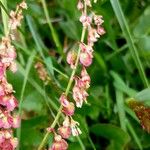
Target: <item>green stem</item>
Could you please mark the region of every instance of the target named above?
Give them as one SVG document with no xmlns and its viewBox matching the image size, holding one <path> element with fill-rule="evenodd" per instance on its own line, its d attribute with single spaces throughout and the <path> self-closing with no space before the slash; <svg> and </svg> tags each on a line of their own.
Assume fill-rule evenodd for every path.
<svg viewBox="0 0 150 150">
<path fill-rule="evenodd" d="M 110 0 L 112 7 L 115 13 L 121 28 L 124 34 L 126 39 L 129 46 L 129 49 L 133 58 L 134 61 L 137 67 L 141 78 L 145 87 L 149 87 L 149 85 L 148 80 L 144 71 L 144 69 L 138 53 L 136 46 L 134 45 L 134 41 L 132 36 L 128 25 L 123 12 L 119 2 L 119 0 Z"/>
<path fill-rule="evenodd" d="M 25 78 L 24 79 L 22 88 L 21 93 L 19 107 L 19 112 L 18 113 L 20 117 L 21 115 L 22 109 L 22 105 L 24 97 L 25 88 L 27 83 L 29 73 L 34 59 L 34 57 L 36 54 L 35 50 L 34 52 L 32 52 L 30 57 L 29 58 L 26 69 L 25 74 Z M 20 143 L 21 133 L 21 124 L 20 122 L 20 126 L 17 130 L 17 136 Z M 17 148 L 19 150 L 19 144 Z"/>
<path fill-rule="evenodd" d="M 44 11 L 46 18 L 46 20 L 48 24 L 52 34 L 53 39 L 57 48 L 58 48 L 58 51 L 61 52 L 59 53 L 63 55 L 62 47 L 60 43 L 59 39 L 53 26 L 51 22 L 51 21 L 48 11 L 45 0 L 41 0 L 41 2 L 43 6 Z"/>
<path fill-rule="evenodd" d="M 123 93 L 121 91 L 116 89 L 116 97 L 118 112 L 119 118 L 121 127 L 125 132 L 126 130 L 126 126 L 125 117 L 126 119 L 125 114 L 124 106 Z"/>
<path fill-rule="evenodd" d="M 71 76 L 66 89 L 65 93 L 67 96 L 69 92 L 72 84 L 74 75 L 75 75 L 79 60 L 80 52 L 81 51 L 79 47 L 77 57 L 75 65 L 75 67 L 72 72 L 71 75 Z M 57 122 L 61 115 L 61 112 L 63 107 L 61 105 L 60 107 L 57 114 L 55 119 L 52 124 L 50 128 L 54 128 Z M 42 150 L 42 149 L 46 142 L 48 138 L 49 134 L 49 132 L 47 132 L 44 137 L 41 143 L 38 148 L 38 150 Z M 81 40 L 82 43 L 84 40 L 85 35 L 86 31 L 86 30 L 85 26 L 82 31 Z"/>
<path fill-rule="evenodd" d="M 4 31 L 5 35 L 7 35 L 8 29 L 8 16 L 6 12 L 7 12 L 7 4 L 7 0 L 0 0 L 1 8 L 2 15 L 2 19 L 4 27 Z M 4 10 L 5 8 L 6 10 Z"/>
</svg>

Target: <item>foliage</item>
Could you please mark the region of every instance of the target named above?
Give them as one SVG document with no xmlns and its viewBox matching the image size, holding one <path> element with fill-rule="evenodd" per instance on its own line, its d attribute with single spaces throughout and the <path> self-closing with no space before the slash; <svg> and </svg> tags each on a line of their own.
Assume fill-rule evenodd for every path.
<svg viewBox="0 0 150 150">
<path fill-rule="evenodd" d="M 149 142 L 150 136 L 141 126 L 138 119 L 134 113 L 126 103 L 126 99 L 133 98 L 149 106 L 150 104 L 149 74 L 150 68 L 150 19 L 150 0 L 98 0 L 97 4 L 93 4 L 93 10 L 97 13 L 103 15 L 105 21 L 104 25 L 106 33 L 94 47 L 94 64 L 87 70 L 91 77 L 91 86 L 89 92 L 88 104 L 84 104 L 83 109 L 76 109 L 75 118 L 80 123 L 82 134 L 79 139 L 72 137 L 68 140 L 70 150 L 91 149 L 105 149 L 112 150 L 135 149 L 150 149 L 150 144 Z M 19 69 L 15 75 L 8 71 L 9 82 L 12 83 L 16 92 L 15 95 L 21 101 L 20 105 L 22 120 L 20 142 L 20 150 L 36 150 L 44 135 L 46 128 L 50 126 L 57 113 L 60 104 L 58 101 L 60 94 L 65 90 L 70 74 L 71 70 L 66 62 L 66 53 L 76 48 L 76 44 L 80 38 L 82 25 L 78 21 L 80 14 L 76 7 L 78 0 L 56 0 L 46 1 L 47 10 L 50 17 L 46 18 L 42 3 L 42 0 L 27 0 L 28 9 L 25 13 L 25 19 L 21 28 L 21 32 L 17 32 L 17 42 L 13 43 L 16 46 L 18 55 L 17 60 Z M 37 61 L 42 61 L 48 72 L 50 80 L 46 86 L 39 78 L 36 70 L 34 67 Z M 8 11 L 15 8 L 19 0 L 8 0 Z M 0 35 L 2 38 L 3 32 L 3 27 L 1 22 L 0 27 Z M 49 145 L 52 141 L 52 137 L 49 137 Z"/>
</svg>

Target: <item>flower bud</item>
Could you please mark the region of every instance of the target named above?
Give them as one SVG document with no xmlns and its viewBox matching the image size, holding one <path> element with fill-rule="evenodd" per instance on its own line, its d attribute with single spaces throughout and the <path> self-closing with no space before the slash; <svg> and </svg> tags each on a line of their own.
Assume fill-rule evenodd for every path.
<svg viewBox="0 0 150 150">
<path fill-rule="evenodd" d="M 75 51 L 69 51 L 67 55 L 67 63 L 71 65 L 69 66 L 73 69 L 74 69 L 76 61 L 77 55 Z"/>
</svg>

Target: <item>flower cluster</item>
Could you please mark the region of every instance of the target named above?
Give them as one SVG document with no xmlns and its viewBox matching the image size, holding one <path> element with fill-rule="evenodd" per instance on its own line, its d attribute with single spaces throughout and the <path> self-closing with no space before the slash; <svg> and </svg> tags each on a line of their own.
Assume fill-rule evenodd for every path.
<svg viewBox="0 0 150 150">
<path fill-rule="evenodd" d="M 81 72 L 79 76 L 75 75 L 73 78 L 75 84 L 74 85 L 72 91 L 73 95 L 72 95 L 74 102 L 75 100 L 76 107 L 77 107 L 81 108 L 84 102 L 87 102 L 88 93 L 87 91 L 90 86 L 90 82 L 91 80 L 89 75 L 88 74 L 86 69 L 92 64 L 93 54 L 93 48 L 94 44 L 105 32 L 104 28 L 102 27 L 103 21 L 104 23 L 102 16 L 99 16 L 93 13 L 92 12 L 89 16 L 87 13 L 87 7 L 92 7 L 91 1 L 89 0 L 79 0 L 77 6 L 78 10 L 80 10 L 82 14 L 80 18 L 80 22 L 82 23 L 83 27 L 83 29 L 86 29 L 87 33 L 87 43 L 85 43 L 81 40 L 79 44 L 79 50 L 78 52 L 74 51 L 70 51 L 67 56 L 67 61 L 71 68 L 71 69 L 76 70 L 78 63 L 78 61 L 80 61 L 81 67 Z M 54 134 L 54 141 L 51 148 L 48 149 L 50 150 L 54 150 L 58 149 L 61 150 L 65 150 L 69 147 L 67 143 L 64 139 L 69 139 L 70 135 L 77 136 L 81 134 L 82 133 L 80 129 L 79 128 L 79 123 L 72 118 L 72 115 L 73 117 L 75 111 L 75 107 L 74 103 L 70 101 L 68 96 L 66 95 L 68 94 L 63 93 L 60 97 L 60 102 L 62 107 L 62 111 L 65 115 L 66 116 L 64 121 L 62 125 L 57 129 L 57 133 Z"/>
<path fill-rule="evenodd" d="M 0 149 L 3 150 L 14 150 L 17 146 L 17 142 L 18 144 L 17 138 L 13 137 L 13 133 L 12 128 L 18 128 L 20 124 L 20 118 L 19 116 L 14 114 L 13 112 L 14 110 L 18 105 L 18 103 L 14 95 L 13 96 L 14 91 L 12 85 L 9 83 L 8 82 L 6 76 L 6 72 L 7 70 L 11 70 L 14 74 L 17 70 L 17 66 L 15 62 L 16 56 L 16 52 L 15 48 L 12 44 L 12 40 L 14 40 L 14 38 L 12 35 L 13 30 L 20 26 L 20 22 L 22 19 L 23 18 L 22 13 L 22 9 L 26 9 L 27 7 L 25 2 L 23 1 L 19 6 L 18 4 L 16 11 L 11 11 L 10 13 L 9 26 L 9 30 L 6 36 L 2 37 L 2 39 L 0 45 Z"/>
</svg>

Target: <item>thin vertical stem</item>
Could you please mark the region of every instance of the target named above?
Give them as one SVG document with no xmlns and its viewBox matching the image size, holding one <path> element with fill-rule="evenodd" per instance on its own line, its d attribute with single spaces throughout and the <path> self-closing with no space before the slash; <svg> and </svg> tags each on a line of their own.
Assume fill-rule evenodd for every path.
<svg viewBox="0 0 150 150">
<path fill-rule="evenodd" d="M 6 12 L 7 10 L 7 0 L 0 0 L 1 4 L 2 4 L 1 7 L 2 18 L 4 29 L 4 34 L 7 35 L 8 29 L 8 16 Z M 4 9 L 5 7 L 6 11 Z M 3 7 L 4 7 L 4 8 L 3 9 Z"/>
<path fill-rule="evenodd" d="M 63 55 L 62 47 L 59 40 L 58 36 L 51 22 L 51 21 L 48 11 L 45 0 L 41 0 L 42 5 L 44 10 L 44 13 L 46 17 L 46 20 L 48 24 L 51 31 L 52 37 L 55 43 L 56 47 L 57 47 L 59 52 Z"/>
<path fill-rule="evenodd" d="M 73 81 L 73 78 L 74 76 L 78 65 L 80 53 L 80 49 L 79 47 L 77 57 L 75 65 L 75 67 L 72 72 L 71 76 L 66 89 L 65 93 L 67 96 L 69 92 Z M 50 128 L 54 128 L 57 123 L 57 122 L 61 115 L 62 107 L 63 109 L 62 105 L 61 105 L 55 118 L 55 119 L 52 124 Z M 49 134 L 49 132 L 47 132 L 44 137 L 41 143 L 38 148 L 38 150 L 42 150 L 42 149 L 46 142 L 48 138 Z M 84 40 L 85 35 L 86 31 L 86 30 L 85 26 L 82 31 L 81 40 L 82 43 Z"/>
</svg>

